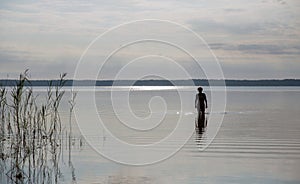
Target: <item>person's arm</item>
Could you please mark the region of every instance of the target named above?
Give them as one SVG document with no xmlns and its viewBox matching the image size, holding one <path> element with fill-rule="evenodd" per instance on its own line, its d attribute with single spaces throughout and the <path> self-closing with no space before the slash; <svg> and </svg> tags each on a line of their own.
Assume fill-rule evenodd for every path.
<svg viewBox="0 0 300 184">
<path fill-rule="evenodd" d="M 199 99 L 198 100 L 198 95 L 196 93 L 195 102 L 195 108 L 197 108 L 198 101 Z"/>
<path fill-rule="evenodd" d="M 204 94 L 204 100 L 206 105 L 206 109 L 208 107 L 207 102 L 206 94 Z"/>
</svg>

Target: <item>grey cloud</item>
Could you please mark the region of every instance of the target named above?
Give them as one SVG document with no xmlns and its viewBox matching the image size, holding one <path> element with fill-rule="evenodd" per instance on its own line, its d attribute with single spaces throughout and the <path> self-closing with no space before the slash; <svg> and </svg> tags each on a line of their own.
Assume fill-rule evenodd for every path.
<svg viewBox="0 0 300 184">
<path fill-rule="evenodd" d="M 266 29 L 264 25 L 263 24 L 258 22 L 256 23 L 242 23 L 222 22 L 218 22 L 214 20 L 211 19 L 207 20 L 200 19 L 198 20 L 194 19 L 187 22 L 191 25 L 191 26 L 193 30 L 201 32 L 219 32 L 235 34 L 252 34 L 264 31 Z"/>
<path fill-rule="evenodd" d="M 275 19 L 268 17 L 267 18 L 263 17 L 254 19 L 248 19 L 242 14 L 241 18 L 233 19 L 235 18 L 226 19 L 218 21 L 214 19 L 209 18 L 203 19 L 205 18 L 197 19 L 191 19 L 186 22 L 189 24 L 193 30 L 200 32 L 208 32 L 212 34 L 215 33 L 223 33 L 234 35 L 262 35 L 283 36 L 283 33 L 287 34 L 288 33 L 298 29 L 298 25 L 295 25 L 286 18 L 288 17 L 279 17 Z M 230 14 L 229 12 L 240 11 L 244 11 L 241 9 L 223 9 L 228 11 L 224 14 Z"/>
<path fill-rule="evenodd" d="M 87 1 L 83 0 L 79 0 L 73 1 L 71 4 L 69 1 L 65 1 L 55 0 L 54 2 L 50 1 L 46 3 L 45 2 L 41 3 L 37 3 L 38 7 L 49 9 L 54 12 L 71 13 L 91 12 L 104 11 L 119 11 L 119 12 L 123 11 L 127 12 L 138 11 L 142 11 L 146 8 L 144 7 L 140 7 L 137 2 L 129 0 L 115 1 L 103 1 L 93 0 Z"/>
<path fill-rule="evenodd" d="M 270 79 L 291 78 L 299 78 L 300 76 L 298 68 L 300 67 L 300 63 L 298 62 L 291 61 L 269 62 L 265 62 L 258 60 L 255 62 L 248 63 L 246 62 L 241 62 L 243 63 L 237 62 L 225 62 L 221 63 L 225 78 L 240 79 Z"/>
<path fill-rule="evenodd" d="M 247 45 L 243 44 L 241 44 L 237 46 L 237 49 L 240 51 L 255 54 L 263 54 L 280 55 L 294 55 L 294 54 L 298 55 L 300 54 L 300 50 L 294 50 L 293 47 L 291 48 L 285 46 L 275 45 L 268 45 L 262 44 L 264 45 L 252 44 Z"/>
<path fill-rule="evenodd" d="M 287 45 L 281 44 L 283 45 L 267 44 L 236 44 L 238 45 L 219 43 L 211 43 L 213 44 L 209 44 L 211 48 L 211 49 L 220 50 L 239 51 L 244 53 L 253 54 L 261 54 L 280 55 L 300 55 L 300 47 L 297 45 Z"/>
<path fill-rule="evenodd" d="M 8 63 L 8 62 L 10 63 L 15 62 L 19 63 L 25 61 L 26 59 L 27 58 L 31 56 L 31 53 L 26 51 L 21 51 L 6 49 L 0 48 L 0 64 L 3 63 Z"/>
<path fill-rule="evenodd" d="M 227 12 L 233 13 L 246 11 L 244 9 L 238 8 L 225 8 L 224 11 Z"/>
<path fill-rule="evenodd" d="M 283 0 L 277 0 L 277 2 L 283 5 L 287 4 L 287 2 Z"/>
<path fill-rule="evenodd" d="M 126 20 L 148 18 L 153 16 L 164 19 L 170 19 L 187 25 L 198 33 L 209 34 L 215 43 L 210 44 L 212 49 L 217 50 L 240 52 L 241 58 L 231 63 L 224 62 L 224 70 L 226 77 L 237 78 L 241 77 L 262 78 L 268 77 L 272 78 L 293 76 L 300 77 L 299 65 L 300 46 L 295 44 L 299 34 L 298 14 L 294 13 L 290 10 L 298 10 L 294 7 L 280 6 L 287 3 L 283 0 L 265 0 L 265 5 L 261 0 L 249 1 L 244 0 L 230 5 L 229 0 L 208 1 L 204 0 L 196 2 L 191 0 L 185 1 L 152 1 L 136 1 L 132 0 L 114 1 L 78 0 L 70 2 L 58 0 L 50 1 L 18 1 L 4 1 L 0 6 L 3 23 L 1 28 L 2 40 L 14 43 L 22 43 L 23 48 L 32 53 L 12 49 L 8 50 L 0 48 L 0 75 L 8 73 L 19 73 L 30 67 L 32 75 L 46 78 L 56 76 L 61 72 L 68 72 L 70 77 L 75 69 L 78 53 L 85 48 L 94 36 L 104 31 L 109 27 L 114 26 Z M 110 76 L 118 71 L 126 58 L 117 58 L 114 64 L 106 66 L 104 76 Z M 182 65 L 197 76 L 202 71 L 196 70 L 192 62 L 182 61 Z M 278 61 L 269 61 L 278 57 L 282 60 L 283 68 L 277 65 Z M 64 50 L 64 46 L 70 46 L 77 48 L 76 52 L 72 48 Z M 293 40 L 278 44 L 279 39 Z M 136 68 L 147 70 L 147 64 Z M 267 42 L 257 39 L 264 38 L 265 35 Z M 180 35 L 171 35 L 180 39 Z M 259 58 L 265 60 L 256 63 Z M 159 62 L 156 66 L 163 66 Z M 292 5 L 292 1 L 287 1 Z M 210 17 L 205 19 L 200 17 Z"/>
<path fill-rule="evenodd" d="M 224 43 L 209 43 L 209 47 L 214 50 L 216 50 L 221 49 L 226 50 L 226 48 L 230 45 L 228 45 Z"/>
<path fill-rule="evenodd" d="M 282 5 L 286 5 L 288 3 L 284 0 L 263 0 L 260 2 L 265 3 L 277 3 Z"/>
<path fill-rule="evenodd" d="M 22 51 L 6 49 L 0 48 L 0 78 L 5 78 L 9 73 L 10 77 L 16 77 L 22 72 L 27 69 L 30 69 L 30 73 L 33 77 L 37 78 L 41 77 L 42 78 L 52 78 L 53 76 L 57 76 L 61 73 L 67 72 L 69 77 L 73 76 L 75 69 L 75 64 L 71 58 L 56 57 L 54 62 L 54 58 L 50 58 L 48 62 L 40 58 L 34 57 L 33 58 L 32 53 L 26 51 Z"/>
</svg>

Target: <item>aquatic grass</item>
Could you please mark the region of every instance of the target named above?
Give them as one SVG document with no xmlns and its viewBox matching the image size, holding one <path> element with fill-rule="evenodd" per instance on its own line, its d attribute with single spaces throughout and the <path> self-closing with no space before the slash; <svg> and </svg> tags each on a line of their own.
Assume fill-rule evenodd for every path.
<svg viewBox="0 0 300 184">
<path fill-rule="evenodd" d="M 73 183 L 76 183 L 75 168 L 73 165 L 72 160 L 72 142 L 73 138 L 72 127 L 72 120 L 73 110 L 75 106 L 75 101 L 77 94 L 76 92 L 72 91 L 71 92 L 71 97 L 69 101 L 68 101 L 70 106 L 69 113 L 69 128 L 68 145 L 68 151 L 69 149 L 68 157 L 69 155 L 68 162 L 68 166 L 69 166 L 71 170 L 72 178 Z"/>
<path fill-rule="evenodd" d="M 59 113 L 59 107 L 65 92 L 63 88 L 65 81 L 66 74 L 62 74 L 57 85 L 53 86 L 50 81 L 47 91 L 46 99 L 42 102 L 37 102 L 37 95 L 34 94 L 33 89 L 30 85 L 30 81 L 28 75 L 28 69 L 25 72 L 21 74 L 15 86 L 8 93 L 6 87 L 0 87 L 0 129 L 0 150 L 1 172 L 2 182 L 5 173 L 6 178 L 4 182 L 9 183 L 57 183 L 61 173 L 58 166 L 58 162 L 60 157 L 61 151 L 60 147 L 62 143 L 61 141 L 62 129 L 61 121 Z M 76 94 L 71 103 L 72 110 L 74 108 Z"/>
<path fill-rule="evenodd" d="M 4 122 L 5 118 L 6 106 L 6 98 L 5 98 L 7 93 L 5 88 L 0 88 L 0 116 L 1 122 L 0 126 L 1 130 L 0 135 L 0 140 L 4 139 L 5 128 L 4 125 L 5 125 Z"/>
</svg>

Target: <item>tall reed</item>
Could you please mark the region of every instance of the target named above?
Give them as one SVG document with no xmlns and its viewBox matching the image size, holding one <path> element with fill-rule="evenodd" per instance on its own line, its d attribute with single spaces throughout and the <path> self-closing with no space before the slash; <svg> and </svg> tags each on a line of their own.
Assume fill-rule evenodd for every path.
<svg viewBox="0 0 300 184">
<path fill-rule="evenodd" d="M 0 88 L 0 138 L 0 149 L 1 173 L 6 175 L 6 181 L 1 181 L 7 183 L 57 183 L 60 175 L 60 171 L 58 165 L 61 149 L 59 148 L 61 143 L 60 138 L 62 131 L 62 127 L 59 112 L 59 107 L 65 91 L 63 90 L 66 74 L 62 74 L 57 85 L 53 86 L 50 81 L 46 97 L 43 103 L 37 100 L 38 96 L 34 94 L 33 89 L 30 85 L 30 80 L 28 78 L 28 70 L 21 74 L 17 83 L 9 92 L 4 86 Z"/>
</svg>

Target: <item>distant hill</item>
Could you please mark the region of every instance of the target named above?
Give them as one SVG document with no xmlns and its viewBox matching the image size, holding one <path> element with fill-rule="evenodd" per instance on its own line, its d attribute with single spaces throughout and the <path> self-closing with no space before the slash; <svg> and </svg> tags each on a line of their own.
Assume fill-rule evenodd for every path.
<svg viewBox="0 0 300 184">
<path fill-rule="evenodd" d="M 77 81 L 70 80 L 66 80 L 65 86 L 72 86 L 73 84 L 77 86 L 113 86 L 111 85 L 118 86 L 127 86 L 131 85 L 138 86 L 183 86 L 191 85 L 193 83 L 197 86 L 219 86 L 223 85 L 223 80 L 210 80 L 210 81 L 203 79 L 194 79 L 192 80 L 174 80 L 170 81 L 166 80 L 140 80 L 136 81 L 130 80 L 119 80 L 115 81 L 111 80 L 100 80 L 96 81 L 88 80 L 75 80 Z M 225 80 L 226 86 L 300 86 L 300 79 L 285 79 L 283 80 Z M 30 86 L 49 86 L 50 82 L 54 85 L 58 84 L 59 80 L 31 80 L 29 84 L 27 81 L 25 85 Z M 1 79 L 0 84 L 2 86 L 13 86 L 17 84 L 17 80 L 5 79 Z"/>
</svg>

